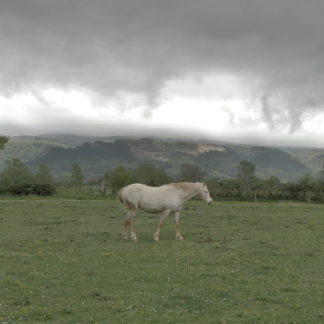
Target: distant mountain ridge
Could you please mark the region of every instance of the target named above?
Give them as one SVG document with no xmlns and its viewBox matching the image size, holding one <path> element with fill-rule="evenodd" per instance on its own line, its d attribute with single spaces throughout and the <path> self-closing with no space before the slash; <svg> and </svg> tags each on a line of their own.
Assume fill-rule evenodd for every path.
<svg viewBox="0 0 324 324">
<path fill-rule="evenodd" d="M 32 137 L 26 136 L 12 138 L 4 150 L 0 151 L 0 168 L 4 169 L 5 161 L 12 158 L 19 158 L 34 170 L 41 163 L 47 164 L 53 171 L 54 175 L 67 176 L 71 170 L 71 165 L 75 162 L 79 163 L 86 177 L 99 177 L 105 172 L 119 165 L 123 165 L 130 168 L 135 168 L 140 162 L 150 162 L 162 168 L 171 176 L 176 176 L 182 163 L 190 162 L 202 166 L 207 172 L 209 177 L 215 176 L 221 178 L 236 177 L 239 162 L 243 160 L 249 161 L 255 164 L 257 176 L 264 178 L 275 176 L 284 181 L 295 180 L 310 172 L 315 175 L 321 170 L 324 163 L 324 149 L 283 148 L 256 146 L 207 141 L 196 141 L 153 138 L 125 138 L 120 136 L 112 137 L 93 137 L 66 135 L 49 135 Z"/>
</svg>

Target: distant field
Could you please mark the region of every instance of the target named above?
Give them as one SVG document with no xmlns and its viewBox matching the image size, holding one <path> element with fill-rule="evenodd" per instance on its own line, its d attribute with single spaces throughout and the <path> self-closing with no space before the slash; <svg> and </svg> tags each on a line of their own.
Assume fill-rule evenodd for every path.
<svg viewBox="0 0 324 324">
<path fill-rule="evenodd" d="M 158 216 L 139 213 L 137 220 L 138 242 L 124 241 L 120 237 L 123 210 L 117 201 L 107 200 L 38 199 L 7 200 L 1 199 L 0 207 L 0 323 L 139 323 L 263 323 L 324 323 L 324 205 L 288 203 L 249 203 L 215 202 L 211 208 L 196 200 L 186 204 L 182 216 L 182 231 L 185 241 L 176 241 L 173 220 L 169 217 L 161 234 L 161 243 L 153 242 L 152 236 L 157 224 Z"/>
</svg>

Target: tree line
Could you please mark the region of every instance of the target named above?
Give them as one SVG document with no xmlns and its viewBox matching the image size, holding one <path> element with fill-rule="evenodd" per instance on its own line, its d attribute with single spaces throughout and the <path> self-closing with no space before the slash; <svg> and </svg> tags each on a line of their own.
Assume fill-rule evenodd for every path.
<svg viewBox="0 0 324 324">
<path fill-rule="evenodd" d="M 211 195 L 225 199 L 250 200 L 287 200 L 313 202 L 324 202 L 324 165 L 319 179 L 315 179 L 307 174 L 295 182 L 282 182 L 277 177 L 273 176 L 265 179 L 256 177 L 255 172 L 256 168 L 254 164 L 246 161 L 241 161 L 238 167 L 237 177 L 233 179 L 227 179 L 223 180 L 215 179 L 209 179 L 206 181 Z"/>
<path fill-rule="evenodd" d="M 236 178 L 228 179 L 208 178 L 207 173 L 199 166 L 189 163 L 185 163 L 181 165 L 177 176 L 173 179 L 168 176 L 165 171 L 149 163 L 145 163 L 138 165 L 136 169 L 132 170 L 120 166 L 105 174 L 101 180 L 103 190 L 109 190 L 115 194 L 121 187 L 134 182 L 138 182 L 153 186 L 157 186 L 174 181 L 187 181 L 192 182 L 201 181 L 206 182 L 211 196 L 215 199 L 225 199 L 248 200 L 286 200 L 316 202 L 324 202 L 324 165 L 320 179 L 315 180 L 310 175 L 306 175 L 296 182 L 281 182 L 280 179 L 274 176 L 265 179 L 256 177 L 256 167 L 253 163 L 246 161 L 241 161 L 237 168 L 237 174 Z"/>
<path fill-rule="evenodd" d="M 58 186 L 68 186 L 78 188 L 85 186 L 90 186 L 95 187 L 104 194 L 116 194 L 120 188 L 129 184 L 136 182 L 143 183 L 152 186 L 159 186 L 170 182 L 185 181 L 193 182 L 200 181 L 206 182 L 211 195 L 216 199 L 256 200 L 286 200 L 316 202 L 324 202 L 324 166 L 320 179 L 315 180 L 310 175 L 306 175 L 296 182 L 281 182 L 278 178 L 273 176 L 265 179 L 259 178 L 255 175 L 256 167 L 253 163 L 246 161 L 241 161 L 238 166 L 237 171 L 237 177 L 230 179 L 208 178 L 206 173 L 200 166 L 189 163 L 184 163 L 180 166 L 178 174 L 172 178 L 162 169 L 150 163 L 141 163 L 134 169 L 130 169 L 123 166 L 119 166 L 107 172 L 97 179 L 88 179 L 86 180 L 78 163 L 74 163 L 71 167 L 71 172 L 69 177 L 64 180 L 59 181 L 54 179 L 48 166 L 44 164 L 40 164 L 36 172 L 32 173 L 24 163 L 18 159 L 14 159 L 6 162 L 6 167 L 0 174 L 0 193 L 14 194 L 54 195 Z"/>
<path fill-rule="evenodd" d="M 38 169 L 36 173 L 31 173 L 29 169 L 25 166 L 23 162 L 18 159 L 13 159 L 6 162 L 6 166 L 4 170 L 0 173 L 0 193 L 10 194 L 15 195 L 42 195 L 44 196 L 53 195 L 56 191 L 54 184 L 54 180 L 48 167 L 43 164 L 39 165 Z"/>
<path fill-rule="evenodd" d="M 24 163 L 18 159 L 13 159 L 6 162 L 6 167 L 0 174 L 0 193 L 16 195 L 20 194 L 45 195 L 54 195 L 58 186 L 67 186 L 79 188 L 83 186 L 91 186 L 105 194 L 116 194 L 120 188 L 131 183 L 138 182 L 153 186 L 159 186 L 170 182 L 185 181 L 194 182 L 198 181 L 207 183 L 211 195 L 215 199 L 260 200 L 288 200 L 314 202 L 324 202 L 324 165 L 319 179 L 313 179 L 310 175 L 306 175 L 298 181 L 284 183 L 274 176 L 265 179 L 256 177 L 256 167 L 252 162 L 242 161 L 238 164 L 236 177 L 231 179 L 209 178 L 207 174 L 202 167 L 191 163 L 183 163 L 179 168 L 177 176 L 171 177 L 161 168 L 151 163 L 141 163 L 134 169 L 118 166 L 96 179 L 85 179 L 79 164 L 75 162 L 71 167 L 70 176 L 64 180 L 59 181 L 53 177 L 50 168 L 45 164 L 40 164 L 33 174 Z M 0 136 L 0 148 L 4 146 L 8 139 Z"/>
</svg>

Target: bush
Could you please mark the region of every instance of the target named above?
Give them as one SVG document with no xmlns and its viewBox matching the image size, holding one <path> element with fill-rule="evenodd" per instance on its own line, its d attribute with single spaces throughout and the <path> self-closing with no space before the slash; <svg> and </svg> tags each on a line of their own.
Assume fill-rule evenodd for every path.
<svg viewBox="0 0 324 324">
<path fill-rule="evenodd" d="M 12 185 L 7 187 L 1 188 L 1 193 L 13 195 L 29 195 L 46 196 L 50 196 L 55 194 L 56 192 L 55 188 L 52 185 L 48 184 L 32 184 L 25 183 L 17 185 Z"/>
<path fill-rule="evenodd" d="M 171 179 L 169 178 L 164 170 L 150 163 L 142 163 L 137 166 L 137 167 L 134 171 L 134 180 L 137 182 L 145 184 L 151 186 L 160 186 L 167 183 L 171 181 Z"/>
<path fill-rule="evenodd" d="M 133 175 L 131 170 L 127 169 L 123 166 L 119 166 L 112 170 L 109 174 L 109 183 L 112 193 L 116 193 L 123 187 L 133 182 Z"/>
</svg>

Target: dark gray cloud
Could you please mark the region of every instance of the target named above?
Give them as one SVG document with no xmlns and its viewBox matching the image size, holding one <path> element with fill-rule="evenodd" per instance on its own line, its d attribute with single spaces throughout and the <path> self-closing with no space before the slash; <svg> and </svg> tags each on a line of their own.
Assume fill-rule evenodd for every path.
<svg viewBox="0 0 324 324">
<path fill-rule="evenodd" d="M 202 0 L 198 1 L 190 0 L 91 0 L 1 0 L 0 5 L 0 91 L 5 95 L 47 87 L 71 88 L 76 87 L 87 88 L 104 96 L 110 97 L 120 90 L 145 94 L 148 107 L 145 114 L 149 117 L 153 108 L 159 103 L 161 89 L 168 80 L 194 75 L 202 76 L 206 74 L 231 73 L 253 84 L 258 84 L 255 88 L 255 99 L 259 100 L 264 119 L 272 130 L 279 123 L 286 123 L 292 133 L 301 126 L 304 114 L 323 109 L 324 55 L 324 21 L 322 17 L 324 10 L 324 2 L 320 0 Z"/>
</svg>

